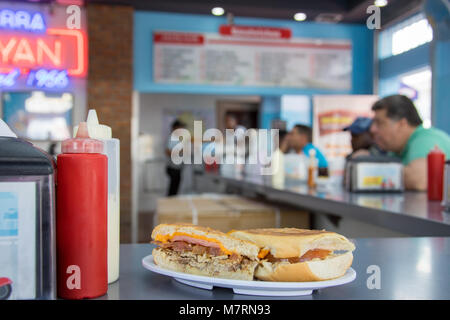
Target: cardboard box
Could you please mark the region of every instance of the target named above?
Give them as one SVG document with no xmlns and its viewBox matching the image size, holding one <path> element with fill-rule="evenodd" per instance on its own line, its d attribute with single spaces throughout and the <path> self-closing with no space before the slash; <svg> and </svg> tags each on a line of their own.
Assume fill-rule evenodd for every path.
<svg viewBox="0 0 450 320">
<path fill-rule="evenodd" d="M 163 198 L 158 199 L 157 204 L 157 209 L 154 218 L 154 226 L 163 223 L 177 223 L 182 222 L 205 226 L 225 232 L 235 229 L 268 228 L 286 227 L 309 228 L 309 213 L 291 208 L 274 206 L 270 204 L 238 196 L 230 195 L 205 194 L 203 195 L 183 196 Z"/>
</svg>

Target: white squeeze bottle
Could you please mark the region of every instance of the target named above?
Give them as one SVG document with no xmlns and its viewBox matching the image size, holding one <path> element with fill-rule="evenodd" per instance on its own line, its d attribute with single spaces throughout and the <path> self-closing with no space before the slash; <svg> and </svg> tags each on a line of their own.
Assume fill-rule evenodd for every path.
<svg viewBox="0 0 450 320">
<path fill-rule="evenodd" d="M 108 159 L 108 195 L 107 218 L 107 228 L 108 246 L 107 250 L 108 262 L 108 284 L 116 281 L 119 277 L 119 257 L 120 235 L 120 142 L 117 138 L 112 138 L 112 131 L 110 127 L 99 123 L 96 111 L 93 108 L 88 111 L 87 124 L 89 135 L 92 139 L 97 139 L 104 142 L 104 153 Z M 77 125 L 74 129 L 74 137 L 78 128 Z"/>
<path fill-rule="evenodd" d="M 273 172 L 272 177 L 272 186 L 276 188 L 280 188 L 284 187 L 285 178 L 285 174 L 284 155 L 283 153 L 278 147 L 274 152 L 272 156 L 272 168 Z"/>
</svg>

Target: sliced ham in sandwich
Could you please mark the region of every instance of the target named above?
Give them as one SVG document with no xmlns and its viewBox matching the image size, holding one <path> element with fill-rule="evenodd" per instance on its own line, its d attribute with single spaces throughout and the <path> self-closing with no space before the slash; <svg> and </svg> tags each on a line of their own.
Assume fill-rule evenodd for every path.
<svg viewBox="0 0 450 320">
<path fill-rule="evenodd" d="M 248 241 L 237 239 L 219 231 L 204 227 L 188 224 L 159 224 L 152 232 L 152 242 L 158 245 L 152 252 L 155 263 L 161 267 L 175 271 L 206 276 L 241 280 L 253 280 L 255 269 L 258 263 L 258 259 L 259 249 L 257 245 Z"/>
</svg>

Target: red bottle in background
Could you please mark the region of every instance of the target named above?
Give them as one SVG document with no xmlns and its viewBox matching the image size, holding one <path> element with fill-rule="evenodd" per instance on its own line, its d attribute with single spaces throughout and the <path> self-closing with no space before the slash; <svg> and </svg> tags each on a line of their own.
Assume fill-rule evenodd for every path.
<svg viewBox="0 0 450 320">
<path fill-rule="evenodd" d="M 57 158 L 57 194 L 56 198 L 57 206 L 56 216 L 57 252 L 57 294 L 60 298 L 69 299 L 75 299 L 92 298 L 104 295 L 107 291 L 107 157 L 101 153 L 103 149 L 103 142 L 89 138 L 86 123 L 80 123 L 76 138 L 62 141 L 62 153 Z"/>
<path fill-rule="evenodd" d="M 443 195 L 443 185 L 444 173 L 445 159 L 445 155 L 436 145 L 433 150 L 429 153 L 427 157 L 428 177 L 428 200 L 435 200 L 442 201 Z"/>
</svg>

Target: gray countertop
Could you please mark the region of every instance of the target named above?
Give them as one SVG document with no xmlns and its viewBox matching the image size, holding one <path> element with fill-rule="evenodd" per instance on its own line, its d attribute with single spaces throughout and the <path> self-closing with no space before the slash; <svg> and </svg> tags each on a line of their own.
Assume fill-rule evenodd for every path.
<svg viewBox="0 0 450 320">
<path fill-rule="evenodd" d="M 450 238 L 430 238 L 391 238 L 353 239 L 356 246 L 352 268 L 356 271 L 357 275 L 354 281 L 344 285 L 317 290 L 312 295 L 295 297 L 259 297 L 234 294 L 231 289 L 221 288 L 215 288 L 211 291 L 192 287 L 177 282 L 171 278 L 151 272 L 143 267 L 141 261 L 145 256 L 150 255 L 155 246 L 150 244 L 122 244 L 120 248 L 120 275 L 119 280 L 109 285 L 108 294 L 98 299 L 143 300 L 176 300 L 180 299 L 195 300 L 221 299 L 225 300 L 292 299 L 389 299 L 450 299 Z M 368 266 L 378 266 L 380 270 L 380 289 L 369 289 L 367 285 L 368 279 L 372 274 L 367 273 Z"/>
<path fill-rule="evenodd" d="M 428 201 L 426 192 L 380 193 L 352 193 L 345 190 L 339 185 L 331 185 L 325 188 L 311 189 L 304 183 L 298 181 L 286 179 L 283 186 L 273 186 L 270 176 L 243 177 L 239 176 L 228 177 L 213 173 L 205 173 L 196 171 L 196 176 L 213 181 L 225 183 L 226 185 L 246 191 L 251 191 L 263 196 L 269 200 L 290 204 L 304 209 L 346 217 L 387 228 L 413 236 L 450 236 L 450 213 L 445 211 L 441 203 L 437 201 Z"/>
</svg>

